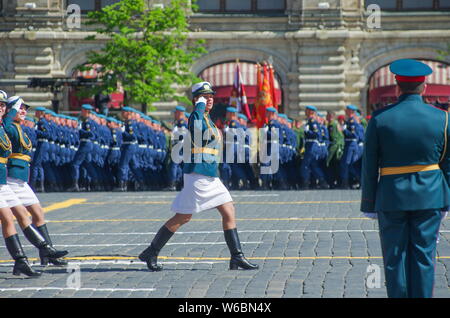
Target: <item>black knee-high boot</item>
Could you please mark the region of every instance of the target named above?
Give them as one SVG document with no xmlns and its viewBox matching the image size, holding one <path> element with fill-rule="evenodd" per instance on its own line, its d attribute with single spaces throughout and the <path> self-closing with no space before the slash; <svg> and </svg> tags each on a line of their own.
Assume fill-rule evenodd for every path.
<svg viewBox="0 0 450 318">
<path fill-rule="evenodd" d="M 43 256 L 42 258 L 41 256 L 41 265 L 48 265 L 48 263 L 50 263 L 56 266 L 65 266 L 69 263 L 68 262 L 62 259 L 55 258 L 51 257 L 47 257 Z M 49 246 L 53 247 L 52 241 L 49 234 L 46 224 L 43 224 L 45 225 L 37 226 L 36 228 L 45 240 L 49 245 Z"/>
<path fill-rule="evenodd" d="M 26 228 L 22 230 L 25 236 L 35 247 L 39 249 L 39 255 L 41 259 L 46 258 L 60 258 L 66 255 L 69 251 L 59 251 L 52 247 L 44 238 L 34 226 L 35 225 L 31 224 Z"/>
<path fill-rule="evenodd" d="M 233 229 L 225 230 L 224 231 L 225 240 L 229 249 L 231 254 L 230 265 L 230 270 L 236 270 L 240 267 L 243 269 L 249 270 L 254 269 L 258 269 L 259 267 L 258 265 L 252 264 L 246 259 L 242 251 L 239 238 L 238 233 L 236 228 Z"/>
<path fill-rule="evenodd" d="M 173 235 L 174 233 L 169 230 L 164 224 L 158 231 L 149 247 L 142 252 L 138 257 L 142 261 L 146 262 L 148 267 L 150 271 L 160 271 L 163 269 L 162 266 L 157 264 L 157 258 L 160 251 L 165 245 Z"/>
<path fill-rule="evenodd" d="M 28 260 L 24 252 L 18 236 L 19 235 L 15 234 L 6 238 L 5 239 L 6 247 L 12 257 L 15 261 L 13 271 L 13 275 L 19 276 L 22 273 L 30 277 L 40 277 L 42 273 L 34 270 L 32 268 L 28 262 Z"/>
</svg>

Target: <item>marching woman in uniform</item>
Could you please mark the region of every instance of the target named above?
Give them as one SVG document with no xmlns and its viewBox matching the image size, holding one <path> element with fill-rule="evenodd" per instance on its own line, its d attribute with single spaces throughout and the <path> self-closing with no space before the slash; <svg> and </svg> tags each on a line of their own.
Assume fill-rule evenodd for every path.
<svg viewBox="0 0 450 318">
<path fill-rule="evenodd" d="M 19 275 L 22 273 L 30 277 L 38 277 L 42 274 L 32 269 L 24 252 L 15 227 L 13 214 L 10 208 L 11 206 L 22 205 L 13 191 L 9 187 L 7 184 L 7 169 L 6 165 L 12 150 L 12 145 L 2 125 L 0 124 L 0 217 L 3 237 L 4 237 L 7 249 L 10 254 L 15 261 L 13 272 L 14 275 Z M 0 91 L 0 123 L 6 110 L 6 94 L 2 91 Z"/>
<path fill-rule="evenodd" d="M 231 254 L 230 269 L 235 270 L 239 268 L 248 269 L 258 269 L 257 265 L 252 264 L 245 258 L 241 248 L 236 225 L 234 205 L 230 194 L 218 177 L 219 146 L 221 145 L 221 137 L 219 131 L 210 118 L 209 113 L 213 106 L 213 90 L 210 83 L 202 82 L 193 85 L 192 90 L 194 109 L 189 118 L 188 127 L 191 138 L 191 161 L 184 163 L 183 171 L 184 175 L 184 187 L 172 203 L 172 211 L 176 214 L 171 218 L 159 229 L 150 246 L 139 255 L 139 259 L 146 262 L 148 267 L 152 271 L 161 271 L 162 267 L 157 264 L 157 258 L 160 251 L 177 230 L 191 219 L 193 214 L 210 209 L 217 208 L 222 217 L 222 224 L 226 242 Z"/>
<path fill-rule="evenodd" d="M 27 183 L 29 178 L 30 170 L 30 151 L 32 147 L 31 141 L 21 128 L 20 123 L 26 116 L 28 107 L 19 96 L 13 96 L 7 99 L 7 113 L 3 119 L 3 126 L 11 142 L 12 152 L 9 156 L 7 164 L 7 185 L 16 195 L 18 199 L 18 204 L 10 205 L 12 211 L 16 217 L 19 224 L 22 229 L 25 236 L 38 250 L 42 266 L 50 264 L 61 266 L 67 265 L 66 261 L 59 258 L 67 254 L 67 251 L 58 251 L 53 246 L 45 222 L 43 210 L 36 196 Z M 29 219 L 28 213 L 32 215 L 32 220 Z"/>
</svg>

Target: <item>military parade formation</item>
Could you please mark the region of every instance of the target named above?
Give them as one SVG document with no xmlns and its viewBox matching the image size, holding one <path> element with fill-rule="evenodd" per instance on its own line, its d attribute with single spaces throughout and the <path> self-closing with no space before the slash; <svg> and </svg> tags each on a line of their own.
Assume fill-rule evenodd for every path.
<svg viewBox="0 0 450 318">
<path fill-rule="evenodd" d="M 33 146 L 31 152 L 30 186 L 37 192 L 80 191 L 110 191 L 181 190 L 183 160 L 173 160 L 172 149 L 183 142 L 183 131 L 186 131 L 189 115 L 184 106 L 177 106 L 173 111 L 173 122 L 167 125 L 131 107 L 123 107 L 116 117 L 110 117 L 97 113 L 92 105 L 84 104 L 78 117 L 58 114 L 44 107 L 36 107 L 34 117 L 27 116 L 22 123 L 23 130 L 29 137 Z M 271 173 L 261 173 L 261 169 L 271 163 L 250 161 L 251 134 L 246 134 L 244 145 L 239 145 L 239 138 L 227 138 L 227 134 L 236 135 L 236 130 L 256 129 L 254 124 L 234 107 L 227 107 L 225 121 L 221 130 L 223 137 L 223 152 L 227 154 L 227 149 L 233 148 L 234 158 L 225 158 L 219 167 L 220 177 L 226 187 L 232 190 L 266 190 L 270 189 L 285 190 L 325 189 L 334 188 L 350 189 L 359 187 L 364 131 L 367 122 L 355 105 L 347 105 L 344 115 L 336 116 L 335 111 L 328 111 L 326 117 L 313 106 L 306 106 L 304 121 L 289 118 L 272 107 L 266 108 L 266 124 L 261 129 L 268 137 L 271 143 L 279 143 L 279 168 Z M 277 140 L 270 136 L 273 129 L 278 129 Z M 238 146 L 243 146 L 244 151 L 240 151 Z"/>
</svg>

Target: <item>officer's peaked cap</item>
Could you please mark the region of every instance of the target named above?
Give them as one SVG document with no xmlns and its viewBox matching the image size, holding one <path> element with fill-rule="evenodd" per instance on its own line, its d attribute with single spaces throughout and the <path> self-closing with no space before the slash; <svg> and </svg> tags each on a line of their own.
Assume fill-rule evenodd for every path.
<svg viewBox="0 0 450 318">
<path fill-rule="evenodd" d="M 215 92 L 212 87 L 212 85 L 208 82 L 200 82 L 193 85 L 191 90 L 193 97 L 195 97 L 202 94 L 215 94 Z"/>
<path fill-rule="evenodd" d="M 434 71 L 428 65 L 424 63 L 417 60 L 411 59 L 401 59 L 397 60 L 390 64 L 389 68 L 391 72 L 395 74 L 397 81 L 402 82 L 425 82 L 425 76 L 429 75 Z"/>
</svg>

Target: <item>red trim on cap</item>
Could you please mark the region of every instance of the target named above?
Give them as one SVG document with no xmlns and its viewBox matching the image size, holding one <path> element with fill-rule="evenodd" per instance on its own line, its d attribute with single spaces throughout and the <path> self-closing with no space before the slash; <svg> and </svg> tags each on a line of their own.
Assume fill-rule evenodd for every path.
<svg viewBox="0 0 450 318">
<path fill-rule="evenodd" d="M 424 76 L 406 76 L 396 75 L 395 77 L 398 82 L 424 82 L 426 77 Z"/>
</svg>

